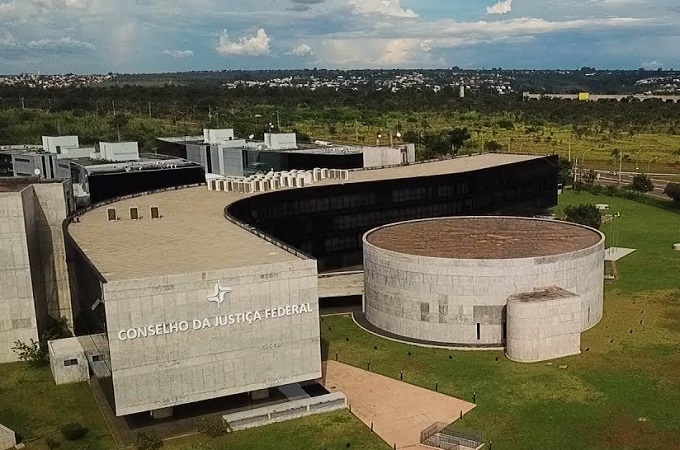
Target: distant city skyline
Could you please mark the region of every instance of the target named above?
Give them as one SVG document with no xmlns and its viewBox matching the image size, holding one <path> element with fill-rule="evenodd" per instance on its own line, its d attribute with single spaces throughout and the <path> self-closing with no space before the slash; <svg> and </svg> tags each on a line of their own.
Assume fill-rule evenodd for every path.
<svg viewBox="0 0 680 450">
<path fill-rule="evenodd" d="M 126 73 L 234 69 L 352 68 L 481 68 L 572 69 L 590 65 L 597 68 L 680 68 L 680 30 L 676 25 L 680 19 L 680 7 L 675 0 L 265 0 L 238 1 L 222 0 L 0 0 L 0 73 Z"/>
</svg>

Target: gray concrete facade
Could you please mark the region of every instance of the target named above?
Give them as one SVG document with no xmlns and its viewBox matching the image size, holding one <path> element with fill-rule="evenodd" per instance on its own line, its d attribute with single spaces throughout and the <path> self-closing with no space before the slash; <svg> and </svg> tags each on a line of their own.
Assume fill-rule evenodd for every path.
<svg viewBox="0 0 680 450">
<path fill-rule="evenodd" d="M 16 436 L 14 432 L 8 428 L 0 424 L 0 450 L 8 450 L 13 448 L 16 444 Z"/>
<path fill-rule="evenodd" d="M 54 380 L 57 385 L 77 383 L 89 380 L 89 374 L 88 361 L 83 347 L 80 342 L 78 337 L 69 338 L 49 341 L 48 346 L 50 367 Z"/>
<path fill-rule="evenodd" d="M 289 262 L 197 273 L 103 283 L 103 299 L 105 307 L 116 415 L 125 415 L 320 378 L 321 366 L 316 262 L 312 260 L 298 260 Z"/>
<path fill-rule="evenodd" d="M 507 339 L 506 354 L 509 359 L 519 362 L 536 362 L 579 354 L 580 350 L 581 318 L 581 298 L 573 293 L 557 288 L 548 288 L 529 293 L 513 295 L 508 299 L 507 314 Z"/>
<path fill-rule="evenodd" d="M 0 192 L 0 362 L 16 361 L 17 356 L 11 349 L 15 341 L 29 342 L 32 338 L 37 341 L 40 327 L 48 322 L 48 316 L 57 319 L 65 317 L 70 324 L 72 320 L 70 295 L 66 265 L 62 225 L 67 214 L 70 183 L 40 183 L 32 184 L 28 181 L 23 185 L 9 192 Z"/>
<path fill-rule="evenodd" d="M 501 346 L 505 340 L 505 320 L 507 300 L 511 295 L 549 286 L 557 286 L 572 292 L 581 297 L 580 330 L 586 330 L 600 321 L 603 311 L 604 234 L 596 245 L 577 251 L 559 255 L 511 259 L 460 259 L 438 258 L 401 253 L 373 246 L 366 237 L 384 226 L 367 233 L 364 237 L 364 277 L 365 281 L 364 310 L 367 320 L 380 329 L 405 337 L 434 342 L 478 346 Z M 551 221 L 545 221 L 548 227 Z"/>
</svg>

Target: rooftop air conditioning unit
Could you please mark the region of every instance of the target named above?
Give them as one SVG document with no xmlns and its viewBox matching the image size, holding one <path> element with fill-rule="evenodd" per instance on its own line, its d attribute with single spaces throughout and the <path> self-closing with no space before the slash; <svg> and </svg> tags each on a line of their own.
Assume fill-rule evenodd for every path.
<svg viewBox="0 0 680 450">
<path fill-rule="evenodd" d="M 109 222 L 114 221 L 114 222 L 118 220 L 118 218 L 117 213 L 115 208 L 107 208 L 107 219 Z"/>
<path fill-rule="evenodd" d="M 151 219 L 160 219 L 160 211 L 158 206 L 151 206 L 150 209 L 150 215 Z"/>
<path fill-rule="evenodd" d="M 138 207 L 130 207 L 129 209 L 130 219 L 133 220 L 139 220 L 140 218 L 140 216 Z"/>
</svg>

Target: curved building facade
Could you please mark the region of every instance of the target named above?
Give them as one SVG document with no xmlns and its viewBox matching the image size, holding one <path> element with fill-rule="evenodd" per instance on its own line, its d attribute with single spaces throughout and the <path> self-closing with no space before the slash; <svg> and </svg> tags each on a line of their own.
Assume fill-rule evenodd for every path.
<svg viewBox="0 0 680 450">
<path fill-rule="evenodd" d="M 403 222 L 374 229 L 364 236 L 365 295 L 364 300 L 365 319 L 373 326 L 392 334 L 415 340 L 453 346 L 501 347 L 505 345 L 508 326 L 508 298 L 516 294 L 527 293 L 550 287 L 557 287 L 579 297 L 578 330 L 582 331 L 594 326 L 602 317 L 603 303 L 604 236 L 599 231 L 578 225 L 549 220 L 508 217 L 457 217 Z"/>
</svg>

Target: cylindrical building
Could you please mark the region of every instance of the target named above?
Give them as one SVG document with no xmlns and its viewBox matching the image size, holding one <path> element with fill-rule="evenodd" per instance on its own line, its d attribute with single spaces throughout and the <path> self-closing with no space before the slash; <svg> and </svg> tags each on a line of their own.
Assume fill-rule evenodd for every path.
<svg viewBox="0 0 680 450">
<path fill-rule="evenodd" d="M 601 319 L 603 308 L 604 235 L 596 230 L 575 224 L 552 220 L 505 217 L 455 217 L 404 222 L 380 227 L 364 234 L 365 297 L 364 306 L 365 318 L 372 326 L 389 334 L 427 343 L 454 346 L 500 347 L 505 345 L 508 298 L 513 295 L 556 287 L 580 297 L 579 332 L 592 327 Z"/>
</svg>

